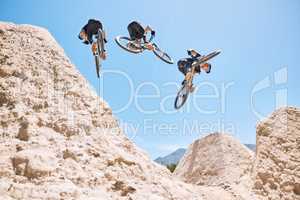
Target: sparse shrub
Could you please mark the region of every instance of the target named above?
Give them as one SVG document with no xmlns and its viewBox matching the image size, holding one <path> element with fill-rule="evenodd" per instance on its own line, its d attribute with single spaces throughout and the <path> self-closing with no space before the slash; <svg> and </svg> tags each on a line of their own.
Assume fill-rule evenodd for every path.
<svg viewBox="0 0 300 200">
<path fill-rule="evenodd" d="M 169 164 L 171 165 L 167 165 L 167 167 L 170 171 L 172 174 L 174 172 L 177 166 L 177 164 Z"/>
</svg>

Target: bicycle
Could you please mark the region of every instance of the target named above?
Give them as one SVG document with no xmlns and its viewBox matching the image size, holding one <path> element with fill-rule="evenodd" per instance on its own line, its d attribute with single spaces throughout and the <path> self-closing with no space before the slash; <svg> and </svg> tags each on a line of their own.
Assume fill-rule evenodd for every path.
<svg viewBox="0 0 300 200">
<path fill-rule="evenodd" d="M 191 70 L 188 72 L 182 85 L 176 96 L 174 105 L 175 109 L 180 109 L 185 103 L 190 93 L 192 92 L 193 80 L 195 74 L 195 70 L 196 66 L 198 66 L 204 64 L 209 60 L 221 53 L 220 49 L 205 56 L 201 56 L 198 60 L 193 62 L 192 65 Z"/>
</svg>

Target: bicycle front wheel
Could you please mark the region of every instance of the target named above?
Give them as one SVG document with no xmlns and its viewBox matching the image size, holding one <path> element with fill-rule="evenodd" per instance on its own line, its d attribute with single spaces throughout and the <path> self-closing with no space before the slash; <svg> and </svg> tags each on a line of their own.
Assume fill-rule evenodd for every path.
<svg viewBox="0 0 300 200">
<path fill-rule="evenodd" d="M 187 82 L 185 83 L 184 83 L 177 94 L 174 105 L 175 109 L 180 109 L 185 103 L 188 97 L 190 91 L 189 90 Z"/>
</svg>

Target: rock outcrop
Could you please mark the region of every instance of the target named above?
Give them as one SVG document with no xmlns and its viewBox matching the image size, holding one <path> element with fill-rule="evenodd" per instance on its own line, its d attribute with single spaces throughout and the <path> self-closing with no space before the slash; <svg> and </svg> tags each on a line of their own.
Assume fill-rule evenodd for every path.
<svg viewBox="0 0 300 200">
<path fill-rule="evenodd" d="M 174 173 L 177 176 L 182 180 L 188 183 L 192 183 L 198 185 L 215 186 L 219 186 L 230 192 L 234 192 L 237 197 L 243 199 L 254 199 L 251 189 L 252 185 L 251 174 L 252 165 L 254 160 L 254 156 L 252 151 L 231 136 L 226 134 L 214 133 L 197 140 L 190 145 L 186 153 L 180 161 Z"/>
<path fill-rule="evenodd" d="M 255 169 L 254 173 L 255 183 L 254 188 L 256 192 L 262 199 L 271 200 L 300 200 L 300 110 L 296 108 L 289 107 L 285 108 L 282 108 L 276 111 L 269 117 L 257 125 L 257 140 L 256 159 L 254 169 Z"/>
<path fill-rule="evenodd" d="M 125 137 L 109 107 L 103 100 L 99 98 L 65 55 L 63 50 L 45 29 L 27 25 L 17 25 L 6 23 L 0 23 L 0 150 L 0 199 L 14 199 L 31 200 L 46 199 L 51 200 L 68 199 L 135 200 L 215 200 L 221 199 L 231 200 L 236 198 L 231 194 L 220 187 L 194 186 L 172 178 L 168 170 L 151 161 L 146 154 Z"/>
</svg>

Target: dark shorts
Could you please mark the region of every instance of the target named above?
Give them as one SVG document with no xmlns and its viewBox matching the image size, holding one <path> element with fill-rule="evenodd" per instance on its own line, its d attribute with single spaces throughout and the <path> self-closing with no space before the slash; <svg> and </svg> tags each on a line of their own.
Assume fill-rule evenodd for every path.
<svg viewBox="0 0 300 200">
<path fill-rule="evenodd" d="M 190 69 L 191 71 L 191 63 L 187 62 L 186 61 L 183 65 L 179 65 L 178 67 L 179 71 L 183 73 L 185 75 Z"/>
<path fill-rule="evenodd" d="M 145 31 L 143 27 L 137 22 L 133 21 L 135 22 L 131 22 L 128 26 L 127 28 L 131 39 L 134 40 L 138 39 L 142 39 L 144 36 Z"/>
</svg>

